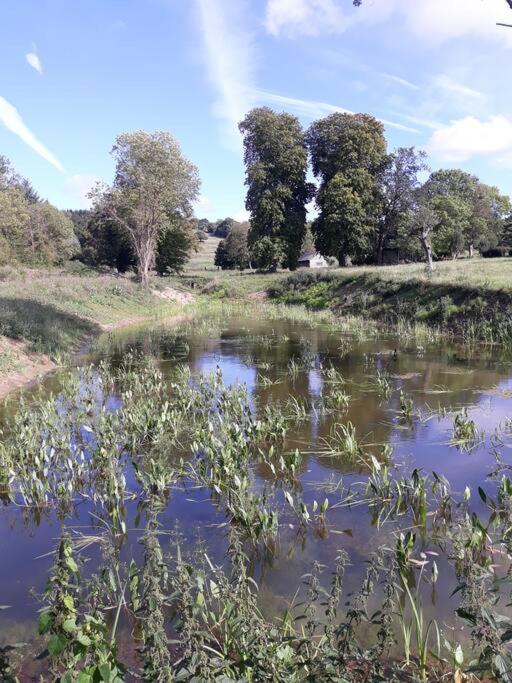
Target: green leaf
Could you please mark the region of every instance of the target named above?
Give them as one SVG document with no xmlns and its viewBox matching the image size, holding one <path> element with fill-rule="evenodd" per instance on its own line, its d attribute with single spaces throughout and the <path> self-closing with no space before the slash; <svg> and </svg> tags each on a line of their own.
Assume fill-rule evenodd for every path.
<svg viewBox="0 0 512 683">
<path fill-rule="evenodd" d="M 66 608 L 71 611 L 75 611 L 74 601 L 72 596 L 70 595 L 65 595 L 63 599 L 63 602 Z"/>
<path fill-rule="evenodd" d="M 63 635 L 59 635 L 55 634 L 49 639 L 47 647 L 48 651 L 51 656 L 56 656 L 63 652 L 67 644 L 67 639 Z"/>
<path fill-rule="evenodd" d="M 71 556 L 70 556 L 66 558 L 66 564 L 69 569 L 74 573 L 78 573 L 78 566 L 75 561 Z"/>
<path fill-rule="evenodd" d="M 82 633 L 79 633 L 76 637 L 76 639 L 79 643 L 85 647 L 87 647 L 91 645 L 91 639 L 86 635 Z"/>
<path fill-rule="evenodd" d="M 105 663 L 98 667 L 99 672 L 101 676 L 101 680 L 106 681 L 111 681 L 112 677 L 112 670 L 109 664 Z"/>
<path fill-rule="evenodd" d="M 77 624 L 76 623 L 75 618 L 69 618 L 64 621 L 63 626 L 63 630 L 68 633 L 70 633 L 75 632 L 78 628 Z"/>
<path fill-rule="evenodd" d="M 40 613 L 39 619 L 38 630 L 40 635 L 44 635 L 50 628 L 53 621 L 50 611 L 45 611 Z"/>
</svg>

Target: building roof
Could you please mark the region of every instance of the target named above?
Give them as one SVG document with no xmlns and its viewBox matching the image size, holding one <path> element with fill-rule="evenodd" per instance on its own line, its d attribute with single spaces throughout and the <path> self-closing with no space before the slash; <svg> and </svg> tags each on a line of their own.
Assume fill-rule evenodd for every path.
<svg viewBox="0 0 512 683">
<path fill-rule="evenodd" d="M 317 256 L 322 256 L 317 252 L 308 252 L 301 255 L 298 260 L 299 261 L 311 260 L 313 258 Z"/>
</svg>

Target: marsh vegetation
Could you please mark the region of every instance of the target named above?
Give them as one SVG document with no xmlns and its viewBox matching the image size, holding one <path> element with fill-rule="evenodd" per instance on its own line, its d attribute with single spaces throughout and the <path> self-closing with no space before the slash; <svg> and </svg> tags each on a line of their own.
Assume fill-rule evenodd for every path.
<svg viewBox="0 0 512 683">
<path fill-rule="evenodd" d="M 495 349 L 430 344 L 410 336 L 392 337 L 372 328 L 276 306 L 258 306 L 259 320 L 237 305 L 205 305 L 200 318 L 172 330 L 158 327 L 114 333 L 102 337 L 80 367 L 65 369 L 3 406 L 0 456 L 2 583 L 0 662 L 3 680 L 122 681 L 323 681 L 510 680 L 510 559 L 512 496 L 508 459 L 512 438 L 508 414 L 510 365 Z"/>
</svg>

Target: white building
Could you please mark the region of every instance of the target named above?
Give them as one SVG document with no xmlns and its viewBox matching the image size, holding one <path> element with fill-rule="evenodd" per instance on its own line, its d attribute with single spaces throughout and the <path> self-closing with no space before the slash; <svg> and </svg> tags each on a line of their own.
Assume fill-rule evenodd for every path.
<svg viewBox="0 0 512 683">
<path fill-rule="evenodd" d="M 302 254 L 299 258 L 298 263 L 298 267 L 313 268 L 324 268 L 329 266 L 326 260 L 320 253 L 316 252 L 309 252 Z"/>
</svg>

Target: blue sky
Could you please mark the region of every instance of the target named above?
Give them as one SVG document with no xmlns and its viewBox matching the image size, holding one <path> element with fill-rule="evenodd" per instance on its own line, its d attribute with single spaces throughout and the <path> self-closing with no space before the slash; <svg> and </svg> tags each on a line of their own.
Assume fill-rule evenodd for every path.
<svg viewBox="0 0 512 683">
<path fill-rule="evenodd" d="M 0 154 L 6 154 L 20 173 L 30 178 L 38 191 L 61 208 L 85 207 L 87 189 L 98 179 L 110 182 L 114 171 L 109 151 L 117 134 L 137 129 L 170 131 L 179 140 L 186 155 L 199 167 L 203 190 L 195 211 L 199 217 L 244 217 L 242 148 L 236 124 L 251 107 L 264 104 L 296 114 L 306 126 L 313 120 L 337 110 L 369 112 L 385 122 L 389 147 L 416 145 L 427 150 L 432 168 L 461 167 L 512 194 L 512 30 L 496 26 L 497 20 L 512 23 L 512 13 L 504 0 L 366 0 L 362 8 L 354 9 L 349 0 L 79 0 L 16 0 L 0 0 Z"/>
</svg>

